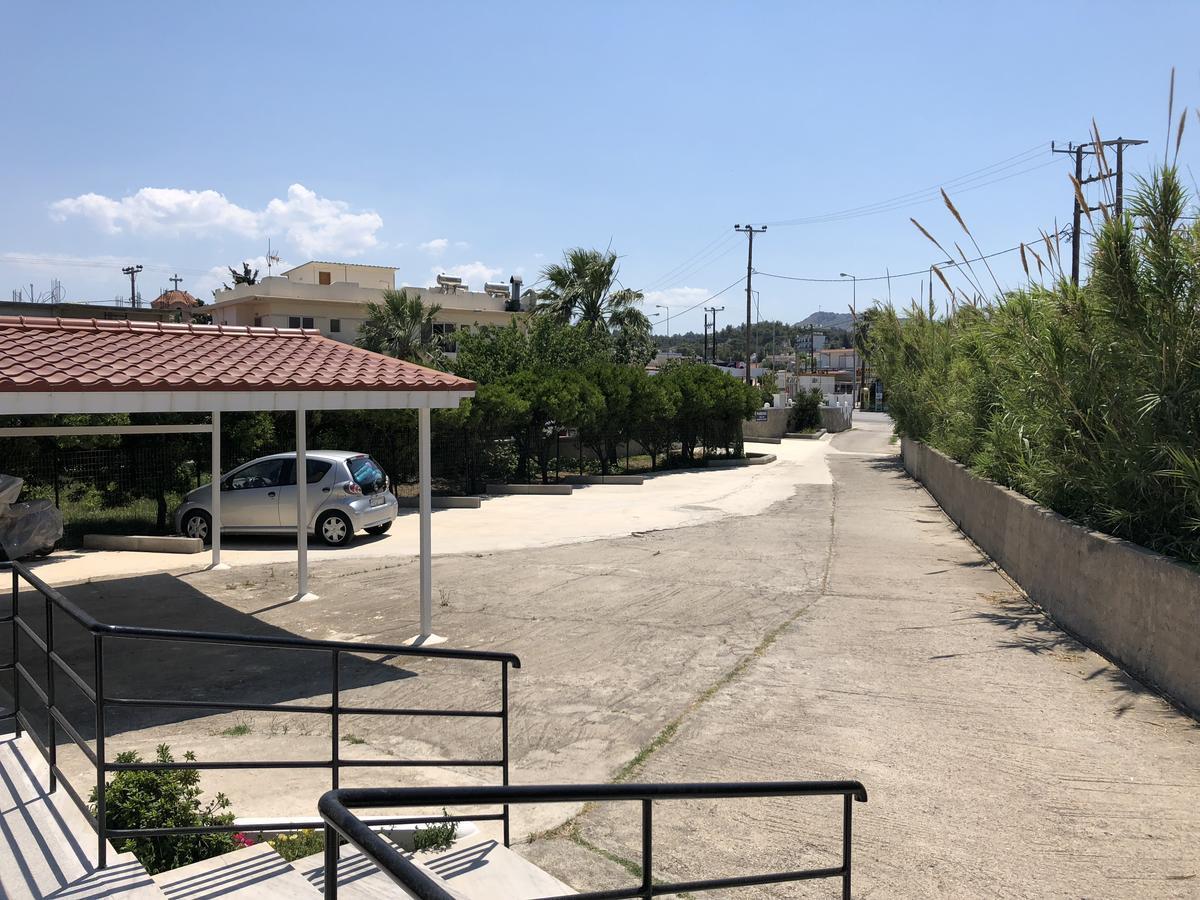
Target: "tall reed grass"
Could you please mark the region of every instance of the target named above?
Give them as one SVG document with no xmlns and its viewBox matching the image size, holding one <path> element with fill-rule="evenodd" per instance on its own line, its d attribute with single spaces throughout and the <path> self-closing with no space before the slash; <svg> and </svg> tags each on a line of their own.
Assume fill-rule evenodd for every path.
<svg viewBox="0 0 1200 900">
<path fill-rule="evenodd" d="M 871 363 L 882 378 L 899 433 L 930 443 L 984 476 L 1011 487 L 1077 521 L 1193 563 L 1200 563 L 1200 228 L 1189 212 L 1190 198 L 1173 163 L 1165 163 L 1141 180 L 1123 216 L 1096 222 L 1087 280 L 1077 288 L 1063 275 L 1057 241 L 1048 235 L 1040 245 L 1021 248 L 1029 281 L 1022 289 L 1002 292 L 989 301 L 955 303 L 946 316 L 918 303 L 902 314 L 888 305 L 873 314 L 868 349 Z"/>
</svg>

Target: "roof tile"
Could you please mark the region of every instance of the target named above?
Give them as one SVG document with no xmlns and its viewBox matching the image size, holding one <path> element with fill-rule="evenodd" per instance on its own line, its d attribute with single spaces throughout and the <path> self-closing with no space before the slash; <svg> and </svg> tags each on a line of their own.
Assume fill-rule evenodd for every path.
<svg viewBox="0 0 1200 900">
<path fill-rule="evenodd" d="M 473 391 L 477 385 L 469 380 L 331 340 L 312 330 L 76 319 L 15 317 L 0 316 L 0 393 L 20 391 L 63 391 L 296 390 Z"/>
</svg>

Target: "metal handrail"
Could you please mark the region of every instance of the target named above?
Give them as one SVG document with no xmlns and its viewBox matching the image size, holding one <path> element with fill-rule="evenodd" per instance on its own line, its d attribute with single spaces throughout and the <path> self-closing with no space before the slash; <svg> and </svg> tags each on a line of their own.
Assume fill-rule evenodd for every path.
<svg viewBox="0 0 1200 900">
<path fill-rule="evenodd" d="M 153 837 L 246 830 L 286 829 L 289 824 L 278 822 L 180 828 L 113 829 L 107 826 L 105 811 L 106 774 L 127 771 L 329 768 L 334 790 L 338 787 L 342 767 L 489 767 L 501 769 L 503 785 L 509 782 L 508 667 L 521 668 L 519 657 L 507 652 L 309 639 L 289 636 L 266 636 L 108 624 L 98 620 L 18 562 L 0 560 L 0 568 L 12 570 L 11 610 L 0 622 L 11 626 L 11 662 L 0 665 L 0 670 L 13 672 L 13 710 L 0 713 L 0 720 L 14 719 L 18 737 L 23 729 L 49 765 L 48 791 L 54 792 L 61 783 L 74 803 L 97 828 L 99 869 L 107 866 L 107 838 Z M 108 696 L 104 688 L 104 645 L 110 639 L 200 643 L 328 653 L 332 661 L 330 703 L 317 705 L 240 703 L 184 699 L 147 699 Z M 105 713 L 109 707 L 150 707 L 188 709 L 273 711 L 323 714 L 331 717 L 331 753 L 327 760 L 266 760 L 210 762 L 193 761 L 124 763 L 108 762 L 105 751 Z M 501 673 L 500 709 L 493 710 L 424 709 L 343 705 L 340 700 L 341 655 L 347 653 L 500 663 Z M 395 759 L 349 760 L 340 759 L 340 715 L 362 715 L 497 718 L 501 720 L 501 753 L 498 759 L 409 760 Z M 54 650 L 55 610 L 62 612 L 93 636 L 91 684 Z M 95 767 L 96 814 L 92 812 L 56 763 L 59 733 L 69 738 Z M 57 705 L 55 681 L 57 673 L 65 674 L 95 708 L 95 747 L 94 751 Z M 44 638 L 38 635 L 19 610 L 22 580 L 43 597 Z M 44 744 L 20 704 L 24 685 L 47 711 L 48 740 Z M 45 662 L 45 691 L 20 656 L 21 636 L 33 644 Z M 509 841 L 509 811 L 506 804 L 501 812 L 480 817 L 503 822 L 505 843 Z M 379 823 L 408 824 L 425 821 L 421 818 L 385 818 Z"/>
<path fill-rule="evenodd" d="M 371 859 L 393 882 L 424 900 L 459 900 L 440 880 L 405 856 L 373 829 L 377 823 L 366 823 L 355 814 L 353 809 L 491 805 L 501 803 L 505 805 L 541 803 L 585 803 L 615 801 L 639 801 L 642 806 L 642 841 L 641 884 L 629 887 L 550 897 L 541 900 L 619 900 L 623 898 L 639 898 L 807 880 L 841 878 L 844 900 L 851 896 L 852 802 L 867 802 L 866 788 L 857 780 L 812 781 L 645 784 L 606 784 L 337 789 L 324 793 L 317 806 L 325 826 L 324 897 L 336 900 L 339 837 Z M 677 882 L 656 882 L 653 873 L 653 803 L 668 800 L 794 797 L 843 796 L 842 857 L 840 866 Z M 438 817 L 424 821 L 477 820 L 483 817 L 465 815 L 458 817 Z"/>
</svg>

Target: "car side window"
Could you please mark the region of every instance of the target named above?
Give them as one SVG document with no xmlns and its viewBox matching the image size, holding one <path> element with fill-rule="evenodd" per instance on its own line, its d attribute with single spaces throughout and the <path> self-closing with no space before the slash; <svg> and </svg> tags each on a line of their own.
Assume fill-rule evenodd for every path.
<svg viewBox="0 0 1200 900">
<path fill-rule="evenodd" d="M 306 459 L 307 477 L 307 483 L 311 485 L 320 483 L 325 477 L 332 465 L 329 461 L 322 460 Z M 282 484 L 287 485 L 292 485 L 296 484 L 295 475 L 295 459 L 287 459 L 285 463 Z"/>
<path fill-rule="evenodd" d="M 241 490 L 272 487 L 280 484 L 283 460 L 276 459 L 261 461 L 233 473 L 224 483 L 227 490 Z"/>
</svg>

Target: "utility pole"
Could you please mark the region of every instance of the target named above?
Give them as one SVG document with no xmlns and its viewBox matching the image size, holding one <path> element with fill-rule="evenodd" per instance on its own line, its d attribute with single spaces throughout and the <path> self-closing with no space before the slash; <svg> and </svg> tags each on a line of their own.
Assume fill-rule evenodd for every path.
<svg viewBox="0 0 1200 900">
<path fill-rule="evenodd" d="M 177 273 L 169 279 L 167 279 L 173 283 L 173 289 L 178 292 L 179 289 L 179 283 L 183 280 Z"/>
<path fill-rule="evenodd" d="M 671 339 L 670 316 L 670 308 L 668 305 L 660 304 L 655 304 L 656 308 L 665 310 L 666 318 L 667 342 L 666 352 L 669 354 L 671 350 Z"/>
<path fill-rule="evenodd" d="M 1123 215 L 1124 180 L 1123 173 L 1124 147 L 1146 144 L 1147 140 L 1118 138 L 1114 140 L 1078 144 L 1068 143 L 1067 148 L 1059 148 L 1052 142 L 1052 153 L 1065 153 L 1075 157 L 1075 183 L 1079 186 L 1075 193 L 1073 206 L 1071 279 L 1074 286 L 1078 286 L 1080 271 L 1082 214 L 1113 206 L 1117 219 Z M 1115 180 L 1114 202 L 1110 204 L 1102 202 L 1096 206 L 1083 209 L 1080 202 L 1083 186 L 1095 182 L 1106 181 L 1111 178 Z M 1083 163 L 1085 155 L 1100 156 L 1107 147 L 1116 147 L 1116 167 L 1115 172 L 1105 165 L 1098 174 L 1084 178 Z"/>
<path fill-rule="evenodd" d="M 707 365 L 708 353 L 708 339 L 709 319 L 707 309 L 704 312 L 704 331 L 703 340 L 702 361 Z"/>
<path fill-rule="evenodd" d="M 716 313 L 722 311 L 726 308 L 723 306 L 721 307 L 705 307 L 706 314 L 711 312 L 712 316 L 712 360 L 714 364 L 717 362 L 716 355 L 716 339 L 717 335 L 716 322 Z M 707 314 L 706 319 L 707 322 Z"/>
<path fill-rule="evenodd" d="M 735 223 L 735 231 L 745 233 L 748 238 L 748 249 L 746 287 L 746 316 L 745 335 L 746 357 L 746 370 L 745 379 L 748 386 L 752 384 L 751 366 L 752 314 L 753 237 L 757 233 L 764 233 L 767 229 L 767 225 L 757 228 L 749 224 L 743 226 Z"/>
<path fill-rule="evenodd" d="M 839 277 L 850 278 L 852 282 L 852 383 L 857 389 L 858 377 L 857 340 L 857 331 L 856 290 L 857 275 L 842 272 Z M 852 395 L 851 409 L 855 408 L 856 398 Z"/>
<path fill-rule="evenodd" d="M 131 292 L 130 297 L 131 307 L 135 307 L 138 305 L 136 291 L 136 275 L 142 271 L 144 267 L 140 264 L 135 265 L 122 268 L 122 273 L 129 276 L 131 285 Z"/>
</svg>

